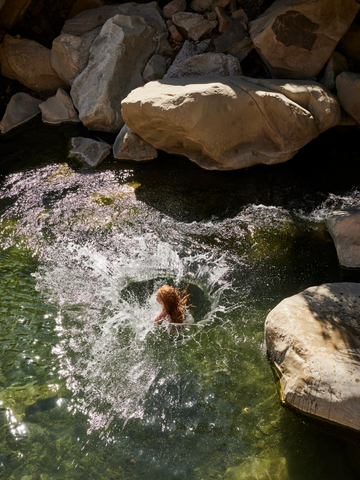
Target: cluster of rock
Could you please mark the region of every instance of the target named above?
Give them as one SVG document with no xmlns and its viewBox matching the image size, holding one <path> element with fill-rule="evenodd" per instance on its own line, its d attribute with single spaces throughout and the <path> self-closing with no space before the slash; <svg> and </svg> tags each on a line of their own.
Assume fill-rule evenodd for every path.
<svg viewBox="0 0 360 480">
<path fill-rule="evenodd" d="M 351 40 L 359 27 L 353 21 L 360 7 L 356 0 L 318 0 L 308 3 L 297 0 L 277 0 L 261 15 L 249 23 L 244 9 L 233 10 L 231 0 L 193 0 L 189 9 L 186 0 L 171 0 L 161 11 L 156 2 L 142 4 L 132 3 L 104 5 L 102 0 L 78 0 L 50 50 L 34 41 L 6 35 L 0 46 L 1 73 L 35 91 L 59 91 L 44 104 L 36 104 L 22 94 L 11 101 L 0 125 L 1 132 L 5 133 L 20 124 L 20 112 L 24 112 L 23 121 L 34 117 L 34 111 L 41 112 L 44 122 L 52 124 L 81 121 L 88 129 L 119 134 L 113 149 L 115 158 L 145 161 L 154 158 L 156 149 L 186 156 L 203 168 L 225 170 L 247 167 L 258 163 L 273 164 L 286 161 L 294 156 L 300 148 L 325 130 L 339 124 L 356 125 L 360 123 L 360 75 L 356 72 L 360 57 L 356 42 Z M 255 78 L 243 75 L 241 63 L 250 59 L 249 54 L 254 62 L 264 66 L 255 75 L 275 79 Z M 27 9 L 25 0 L 16 0 L 15 4 Z M 348 116 L 341 115 L 340 103 Z M 1 9 L 8 9 L 8 0 Z M 18 105 L 24 99 L 24 105 L 19 109 Z"/>
</svg>

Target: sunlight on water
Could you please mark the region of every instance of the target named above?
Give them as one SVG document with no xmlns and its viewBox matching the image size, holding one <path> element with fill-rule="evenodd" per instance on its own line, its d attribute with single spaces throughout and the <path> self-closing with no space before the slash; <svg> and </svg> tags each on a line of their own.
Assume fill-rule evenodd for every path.
<svg viewBox="0 0 360 480">
<path fill-rule="evenodd" d="M 162 311 L 155 299 L 155 293 L 160 286 L 170 281 L 174 286 L 180 288 L 190 283 L 205 292 L 210 305 L 209 311 L 195 323 L 193 317 L 189 314 L 183 328 L 171 337 L 174 342 L 186 343 L 189 339 L 197 336 L 199 329 L 215 320 L 219 311 L 226 312 L 226 308 L 219 305 L 221 294 L 229 286 L 224 279 L 228 270 L 222 258 L 216 261 L 205 255 L 181 258 L 168 244 L 159 242 L 152 253 L 146 245 L 154 243 L 151 238 L 139 237 L 138 241 L 139 249 L 131 256 L 110 252 L 106 255 L 95 251 L 92 246 L 60 245 L 50 253 L 51 261 L 47 261 L 36 275 L 38 291 L 51 302 L 59 306 L 58 327 L 61 319 L 61 374 L 67 378 L 67 386 L 77 394 L 82 393 L 84 402 L 81 406 L 82 411 L 88 411 L 90 420 L 90 430 L 98 428 L 107 429 L 114 414 L 126 423 L 129 418 L 143 418 L 146 399 L 151 387 L 155 388 L 167 369 L 160 356 L 164 353 L 162 333 L 163 328 L 154 324 L 153 319 Z M 99 416 L 93 406 L 100 401 L 108 406 L 107 413 Z M 167 355 L 166 362 L 176 366 L 176 353 L 165 348 Z"/>
</svg>

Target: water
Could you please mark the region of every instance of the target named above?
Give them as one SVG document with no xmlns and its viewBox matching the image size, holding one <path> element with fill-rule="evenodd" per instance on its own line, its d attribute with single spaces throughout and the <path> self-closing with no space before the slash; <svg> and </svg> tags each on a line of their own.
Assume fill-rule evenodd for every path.
<svg viewBox="0 0 360 480">
<path fill-rule="evenodd" d="M 272 373 L 265 353 L 263 328 L 266 315 L 279 301 L 312 285 L 345 279 L 338 267 L 335 249 L 323 220 L 334 209 L 359 203 L 360 188 L 357 182 L 360 164 L 356 146 L 356 130 L 333 131 L 321 137 L 289 163 L 271 167 L 257 167 L 241 172 L 203 172 L 183 158 L 164 156 L 155 162 L 141 165 L 109 162 L 94 170 L 66 158 L 68 139 L 74 127 L 51 128 L 32 123 L 15 137 L 1 137 L 0 220 L 1 317 L 0 332 L 0 465 L 1 479 L 173 479 L 241 479 L 267 469 L 271 479 L 359 479 L 349 462 L 346 443 L 314 428 L 279 405 Z M 181 288 L 188 285 L 193 306 L 183 329 L 172 336 L 152 323 L 160 308 L 155 299 L 155 291 L 165 283 Z M 342 152 L 336 147 L 342 139 Z"/>
</svg>

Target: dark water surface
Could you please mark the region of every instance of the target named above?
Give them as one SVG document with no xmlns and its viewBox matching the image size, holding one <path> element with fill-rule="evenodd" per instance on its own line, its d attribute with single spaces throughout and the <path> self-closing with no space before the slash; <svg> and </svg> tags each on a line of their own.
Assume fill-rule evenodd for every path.
<svg viewBox="0 0 360 480">
<path fill-rule="evenodd" d="M 237 172 L 204 172 L 186 159 L 164 155 L 149 164 L 116 163 L 111 159 L 94 170 L 66 158 L 70 135 L 94 135 L 78 127 L 49 128 L 35 122 L 15 133 L 0 138 L 0 311 L 0 477 L 6 479 L 40 480 L 61 479 L 227 479 L 264 478 L 300 480 L 359 479 L 348 460 L 346 443 L 312 427 L 280 406 L 264 346 L 263 324 L 269 311 L 283 299 L 313 285 L 344 280 L 346 275 L 339 270 L 334 246 L 323 221 L 332 210 L 360 203 L 360 160 L 357 129 L 332 129 L 306 147 L 290 162 L 270 167 L 260 166 Z M 194 308 L 186 326 L 177 336 L 170 336 L 151 322 L 160 310 L 154 299 L 157 288 L 165 282 L 178 287 L 189 285 Z"/>
</svg>

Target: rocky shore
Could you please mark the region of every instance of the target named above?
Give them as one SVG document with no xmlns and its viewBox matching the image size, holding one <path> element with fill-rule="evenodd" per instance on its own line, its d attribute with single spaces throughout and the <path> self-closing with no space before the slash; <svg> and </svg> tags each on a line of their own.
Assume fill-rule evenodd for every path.
<svg viewBox="0 0 360 480">
<path fill-rule="evenodd" d="M 5 108 L 0 125 L 1 134 L 5 135 L 41 114 L 44 124 L 81 123 L 92 132 L 106 132 L 114 135 L 111 145 L 97 139 L 73 136 L 68 155 L 95 167 L 112 154 L 115 159 L 134 161 L 149 161 L 157 157 L 159 150 L 186 157 L 206 170 L 234 170 L 260 164 L 271 165 L 288 161 L 304 146 L 323 132 L 337 126 L 359 129 L 360 120 L 360 5 L 356 0 L 270 1 L 203 0 L 139 3 L 118 3 L 101 0 L 86 0 L 49 2 L 59 14 L 54 21 L 42 1 L 20 0 L 0 0 L 0 49 L 1 83 L 5 87 L 0 96 Z M 359 432 L 360 332 L 359 310 L 360 285 L 342 283 L 312 287 L 280 303 L 268 316 L 265 328 L 267 350 L 279 376 L 284 401 L 291 407 L 343 428 Z M 349 268 L 360 268 L 358 207 L 334 213 L 327 219 L 327 226 L 336 246 L 340 265 Z"/>
</svg>

